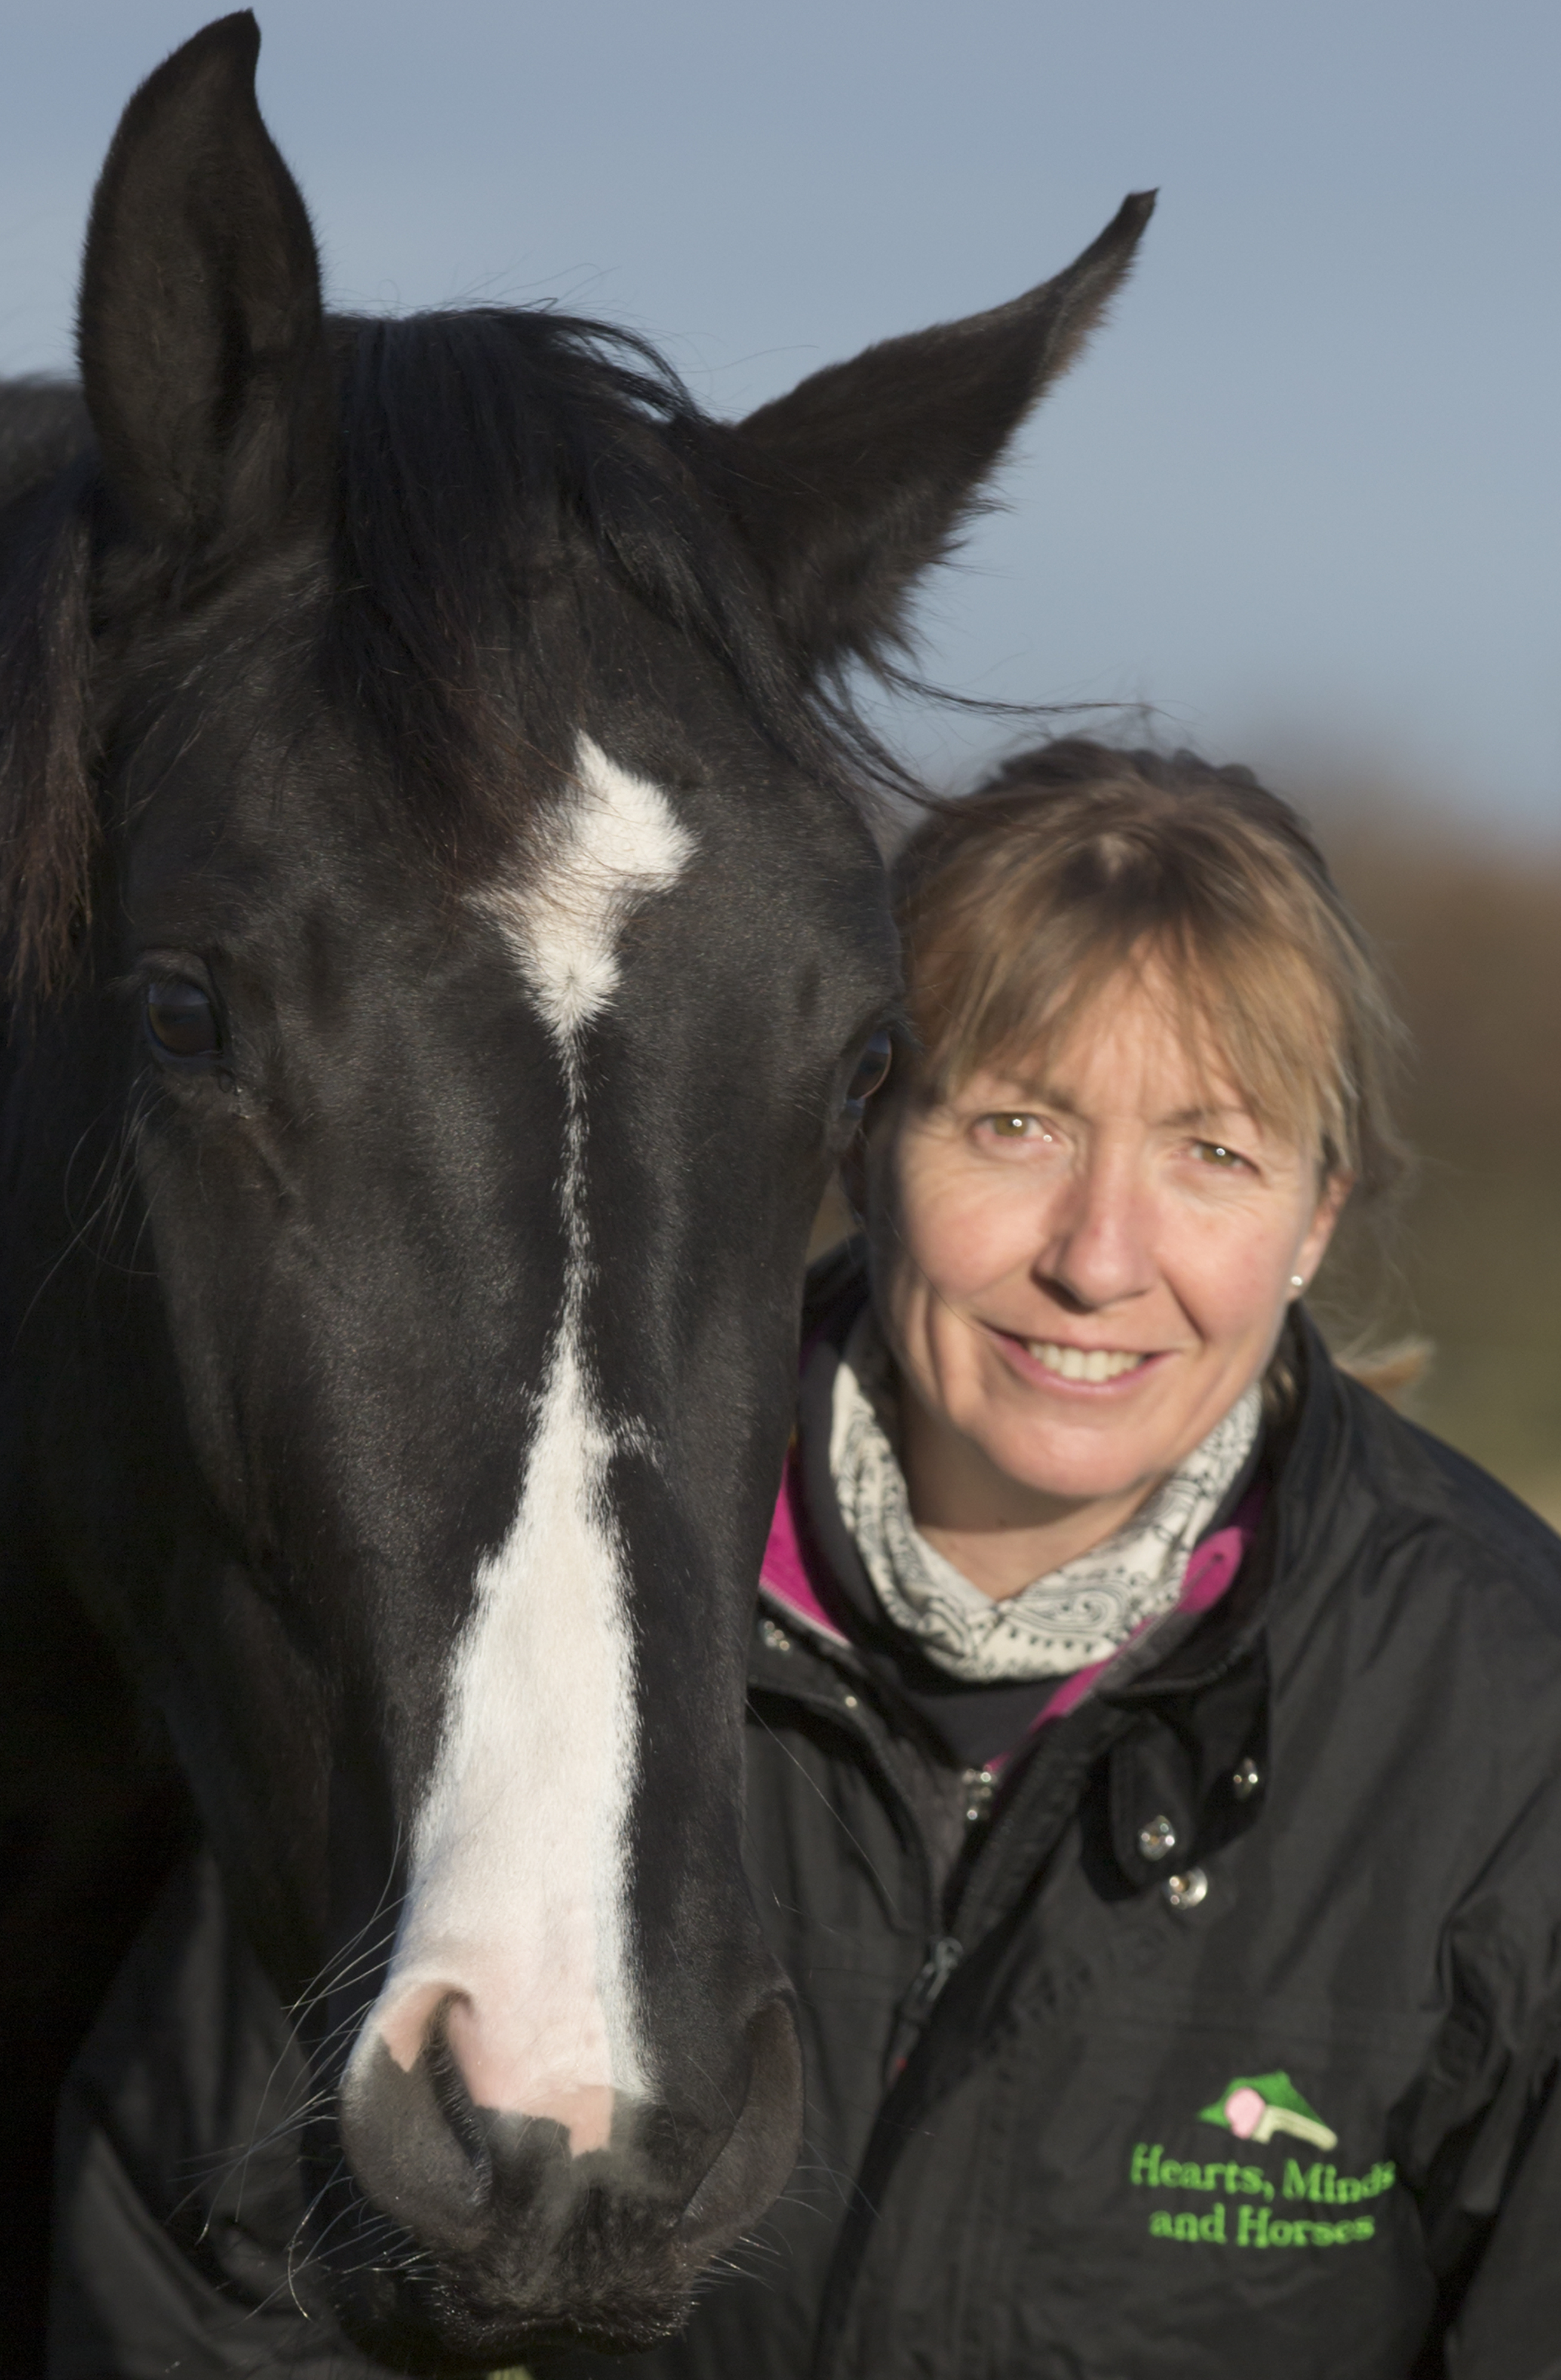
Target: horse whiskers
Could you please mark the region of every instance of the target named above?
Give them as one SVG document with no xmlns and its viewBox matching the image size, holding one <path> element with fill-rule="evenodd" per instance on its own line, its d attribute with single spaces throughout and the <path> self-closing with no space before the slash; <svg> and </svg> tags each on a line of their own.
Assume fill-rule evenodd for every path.
<svg viewBox="0 0 1561 2380">
<path fill-rule="evenodd" d="M 286 2140 L 292 2133 L 301 2136 L 312 2116 L 329 2102 L 330 2093 L 316 2093 L 300 2109 L 286 2117 L 237 2150 L 214 2154 L 204 2161 L 211 2169 L 195 2180 L 169 2212 L 173 2220 L 193 2204 L 204 2205 L 204 2214 L 198 2238 L 205 2240 L 219 2214 L 237 2221 L 241 2212 L 250 2166 L 258 2155 Z M 237 2175 L 239 2185 L 229 2205 L 223 2204 L 226 2185 Z"/>
<path fill-rule="evenodd" d="M 358 1949 L 349 1944 L 288 2010 L 297 2024 L 301 2024 L 321 2002 L 344 1988 L 382 1961 L 395 1942 L 398 1915 L 375 1939 Z M 354 1940 L 354 1945 L 360 1942 L 365 1927 Z"/>
<path fill-rule="evenodd" d="M 90 1247 L 96 1263 L 133 1277 L 137 1270 L 136 1259 L 150 1214 L 143 1201 L 136 1235 L 126 1262 L 115 1259 L 112 1244 L 126 1208 L 140 1183 L 135 1161 L 137 1147 L 153 1113 L 167 1102 L 165 1087 L 159 1082 L 142 1080 L 137 1087 L 132 1102 L 112 1148 L 106 1151 L 93 1178 L 93 1187 L 107 1170 L 107 1179 L 95 1207 L 82 1217 L 79 1229 L 79 1245 Z"/>
<path fill-rule="evenodd" d="M 297 2047 L 300 2032 L 312 2008 L 381 1955 L 394 1937 L 394 1925 L 385 1928 L 368 1944 L 365 1939 L 384 1911 L 392 1888 L 388 1879 L 373 1910 L 305 1992 L 287 2011 L 290 2021 L 260 2096 L 259 2107 L 262 2111 L 288 2055 Z M 335 2099 L 335 2085 L 318 2082 L 311 2092 L 262 2132 L 256 2131 L 242 2147 L 214 2155 L 211 2161 L 213 2169 L 205 2179 L 208 2210 L 201 2236 L 209 2229 L 225 2183 L 236 2173 L 240 2176 L 240 2187 L 232 2211 L 236 2216 L 242 2203 L 243 2179 L 253 2157 L 295 2131 L 301 2135 L 314 2116 L 324 2111 Z M 349 2014 L 334 2026 L 315 2046 L 314 2060 L 327 2062 L 340 2040 L 350 2035 L 359 2020 Z M 198 2182 L 180 2204 L 181 2208 L 201 2190 Z"/>
<path fill-rule="evenodd" d="M 396 1895 L 396 1878 L 400 1868 L 405 1829 L 398 1817 L 388 1872 L 374 1906 L 354 1934 L 337 1950 L 286 2013 L 299 2021 L 323 1998 L 345 1985 L 355 1965 L 367 1961 L 394 1938 L 396 1924 L 399 1922 L 398 1907 L 388 1931 L 376 1937 L 372 1945 L 364 1949 L 365 1938 Z"/>
<path fill-rule="evenodd" d="M 126 1119 L 116 1144 L 102 1156 L 90 1185 L 94 1190 L 107 1166 L 110 1170 L 108 1187 L 80 1222 L 71 1224 L 64 1243 L 36 1284 L 16 1325 L 16 1334 L 19 1340 L 32 1316 L 60 1271 L 75 1253 L 87 1245 L 87 1234 L 102 1211 L 105 1199 L 113 1194 L 122 1168 L 127 1143 L 137 1120 L 135 1113 Z M 84 1126 L 67 1162 L 65 1206 L 68 1220 L 68 1177 L 79 1152 L 109 1111 L 105 1108 Z"/>
<path fill-rule="evenodd" d="M 286 2245 L 287 2268 L 284 2280 L 251 2310 L 262 2313 L 287 2292 L 300 2312 L 305 2312 L 298 2294 L 298 2280 L 310 2265 L 321 2263 L 323 2249 L 342 2226 L 353 2222 L 368 2252 L 354 2264 L 332 2260 L 346 2276 L 371 2270 L 407 2279 L 433 2272 L 433 2261 L 395 2223 L 355 2196 L 345 2202 L 303 2248 L 323 2202 L 347 2178 L 345 2160 L 338 2158 L 333 2170 L 317 2190 Z"/>
<path fill-rule="evenodd" d="M 311 2068 L 330 2070 L 338 2050 L 349 2045 L 360 2028 L 362 2020 L 360 2012 L 349 2011 L 316 2041 L 305 2062 Z M 297 2047 L 307 2014 L 307 2008 L 291 2027 L 273 2070 L 273 2078 L 287 2055 Z M 328 2098 L 334 2095 L 336 2085 L 332 2082 L 320 2085 L 320 2096 Z"/>
<path fill-rule="evenodd" d="M 208 2210 L 201 2237 L 204 2237 L 215 2214 L 225 2184 L 237 2173 L 240 2186 L 230 2211 L 236 2217 L 242 2204 L 243 2189 L 249 2168 L 254 2158 L 295 2132 L 301 2136 L 313 2119 L 326 2111 L 335 2101 L 335 2085 L 318 2082 L 306 2097 L 291 2107 L 263 2131 L 256 2131 L 241 2147 L 214 2154 L 210 2161 L 212 2170 L 204 2179 L 204 2192 Z M 295 2024 L 274 2060 L 259 2103 L 262 2111 L 289 2050 L 295 2046 L 299 2026 Z M 357 2019 L 348 2017 L 323 2037 L 317 2054 L 326 2059 L 340 2037 L 355 2029 Z M 202 2190 L 198 2181 L 179 2204 L 183 2207 Z"/>
<path fill-rule="evenodd" d="M 370 1914 L 287 2011 L 290 2022 L 262 2094 L 262 2107 L 287 2058 L 297 2046 L 303 2027 L 313 2010 L 334 1992 L 342 1989 L 360 1973 L 371 1969 L 395 1939 L 394 1922 L 370 1939 L 371 1930 L 383 1914 L 393 1890 L 400 1847 L 400 1830 L 398 1827 L 390 1873 Z M 252 2155 L 295 2131 L 301 2133 L 314 2115 L 323 2111 L 335 2099 L 335 2086 L 321 2083 L 304 2103 L 260 2137 L 252 2136 L 248 2147 L 228 2162 L 227 2171 L 246 2168 Z M 311 2064 L 328 2063 L 339 2043 L 355 2030 L 359 2020 L 350 2014 L 338 2022 L 315 2046 Z"/>
<path fill-rule="evenodd" d="M 299 2251 L 318 2210 L 331 2191 L 335 2190 L 347 2176 L 346 2160 L 339 2155 L 331 2173 L 317 2190 L 287 2243 L 285 2285 L 299 2313 L 305 2312 L 297 2295 L 296 2277 L 299 2268 Z M 319 2244 L 317 2240 L 304 2258 L 305 2264 L 317 2259 Z"/>
</svg>

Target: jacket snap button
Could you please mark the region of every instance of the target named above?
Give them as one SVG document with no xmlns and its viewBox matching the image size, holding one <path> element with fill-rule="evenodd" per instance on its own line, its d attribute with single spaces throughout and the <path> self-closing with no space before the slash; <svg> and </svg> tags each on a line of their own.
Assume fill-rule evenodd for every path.
<svg viewBox="0 0 1561 2380">
<path fill-rule="evenodd" d="M 1255 1761 L 1249 1755 L 1241 1760 L 1231 1778 L 1232 1790 L 1238 1799 L 1244 1801 L 1256 1791 L 1262 1782 L 1262 1774 Z"/>
<path fill-rule="evenodd" d="M 786 1633 L 766 1616 L 761 1622 L 761 1637 L 769 1649 L 787 1654 L 791 1648 L 790 1641 Z"/>
<path fill-rule="evenodd" d="M 1152 1862 L 1163 1860 L 1176 1848 L 1177 1838 L 1174 1826 L 1165 1815 L 1158 1815 L 1141 1828 L 1138 1836 L 1138 1845 L 1143 1859 Z"/>
<path fill-rule="evenodd" d="M 1194 1867 L 1183 1873 L 1175 1874 L 1165 1878 L 1162 1888 L 1165 1898 L 1173 1910 L 1183 1911 L 1198 1907 L 1206 1897 L 1209 1888 L 1206 1873 L 1200 1867 Z"/>
</svg>

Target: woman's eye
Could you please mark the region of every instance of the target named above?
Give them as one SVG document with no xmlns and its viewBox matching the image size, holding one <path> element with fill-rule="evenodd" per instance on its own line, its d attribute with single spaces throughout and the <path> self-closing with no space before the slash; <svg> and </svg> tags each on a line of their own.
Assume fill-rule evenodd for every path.
<svg viewBox="0 0 1561 2380">
<path fill-rule="evenodd" d="M 887 1028 L 881 1028 L 872 1034 L 861 1051 L 848 1085 L 844 1102 L 845 1111 L 852 1120 L 860 1120 L 868 1100 L 882 1085 L 889 1070 L 892 1050 L 891 1038 Z"/>
<path fill-rule="evenodd" d="M 1241 1155 L 1226 1145 L 1213 1142 L 1200 1142 L 1195 1145 L 1198 1157 L 1201 1162 L 1224 1170 L 1237 1170 L 1244 1167 L 1247 1161 Z"/>
<path fill-rule="evenodd" d="M 1043 1136 L 1037 1118 L 1028 1114 L 993 1113 L 982 1120 L 988 1130 L 999 1140 L 1013 1141 L 1028 1138 L 1032 1135 Z"/>
<path fill-rule="evenodd" d="M 143 995 L 143 1011 L 147 1032 L 155 1048 L 167 1056 L 190 1061 L 214 1056 L 220 1048 L 220 1035 L 214 1010 L 208 995 L 191 983 L 172 980 L 149 984 Z"/>
</svg>

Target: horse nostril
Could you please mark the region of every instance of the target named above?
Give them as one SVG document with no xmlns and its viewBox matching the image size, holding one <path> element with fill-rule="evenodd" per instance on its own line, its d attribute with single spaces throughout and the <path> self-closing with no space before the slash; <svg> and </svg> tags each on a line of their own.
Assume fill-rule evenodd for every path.
<svg viewBox="0 0 1561 2380">
<path fill-rule="evenodd" d="M 483 2195 L 490 2194 L 493 2183 L 493 2157 L 488 2130 L 479 2114 L 450 2038 L 450 2013 L 466 2004 L 463 1995 L 450 1993 L 437 2004 L 429 2022 L 421 2055 L 435 2104 L 447 2127 L 469 2159 Z"/>
<path fill-rule="evenodd" d="M 534 2123 L 556 2128 L 572 2157 L 610 2147 L 616 2112 L 638 2095 L 613 2083 L 607 2041 L 601 2024 L 581 2023 L 578 2011 L 517 2004 L 505 1988 L 503 1973 L 468 1959 L 461 1980 L 427 1978 L 388 1991 L 365 2026 L 365 2042 L 378 2041 L 403 2073 L 420 2072 L 440 2111 L 479 2170 L 491 2170 L 493 2128 L 502 2122 L 508 2132 Z"/>
<path fill-rule="evenodd" d="M 791 2173 L 801 2144 L 802 2083 L 800 2051 L 789 1999 L 776 1998 L 759 2009 L 749 2022 L 750 2081 L 741 2111 L 726 2143 L 689 2201 L 678 2224 L 679 2240 L 696 2262 L 708 2261 L 773 2204 Z"/>
</svg>

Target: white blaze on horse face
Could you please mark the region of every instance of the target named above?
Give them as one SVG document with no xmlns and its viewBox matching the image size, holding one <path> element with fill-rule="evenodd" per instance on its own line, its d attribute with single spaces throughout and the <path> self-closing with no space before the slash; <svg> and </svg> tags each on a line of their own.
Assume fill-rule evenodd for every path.
<svg viewBox="0 0 1561 2380">
<path fill-rule="evenodd" d="M 589 737 L 581 736 L 577 756 L 578 799 L 559 810 L 541 830 L 541 867 L 516 889 L 489 895 L 484 905 L 499 920 L 546 1021 L 564 1046 L 567 1065 L 573 1063 L 578 1034 L 612 999 L 618 981 L 617 945 L 622 927 L 643 898 L 673 884 L 693 853 L 694 842 L 656 786 L 614 765 Z"/>
<path fill-rule="evenodd" d="M 583 1197 L 586 1121 L 579 1078 L 579 1038 L 617 990 L 619 937 L 633 909 L 676 881 L 695 846 L 658 788 L 619 768 L 582 736 L 577 760 L 578 791 L 545 825 L 525 880 L 482 896 L 560 1050 L 569 1102 L 559 1183 L 567 1235 L 568 1268 L 516 1519 L 502 1547 L 479 1568 L 472 1612 L 454 1658 L 441 1751 L 413 1838 L 409 1894 L 390 1972 L 359 2049 L 365 2057 L 376 2034 L 403 2070 L 414 2064 L 437 2010 L 475 2105 L 565 2124 L 575 2154 L 607 2144 L 616 2098 L 643 2098 L 651 2082 L 628 1935 L 628 1851 L 638 1744 L 633 1646 L 622 1548 L 604 1485 L 615 1441 L 598 1412 L 582 1340 L 583 1292 L 590 1255 Z"/>
</svg>

